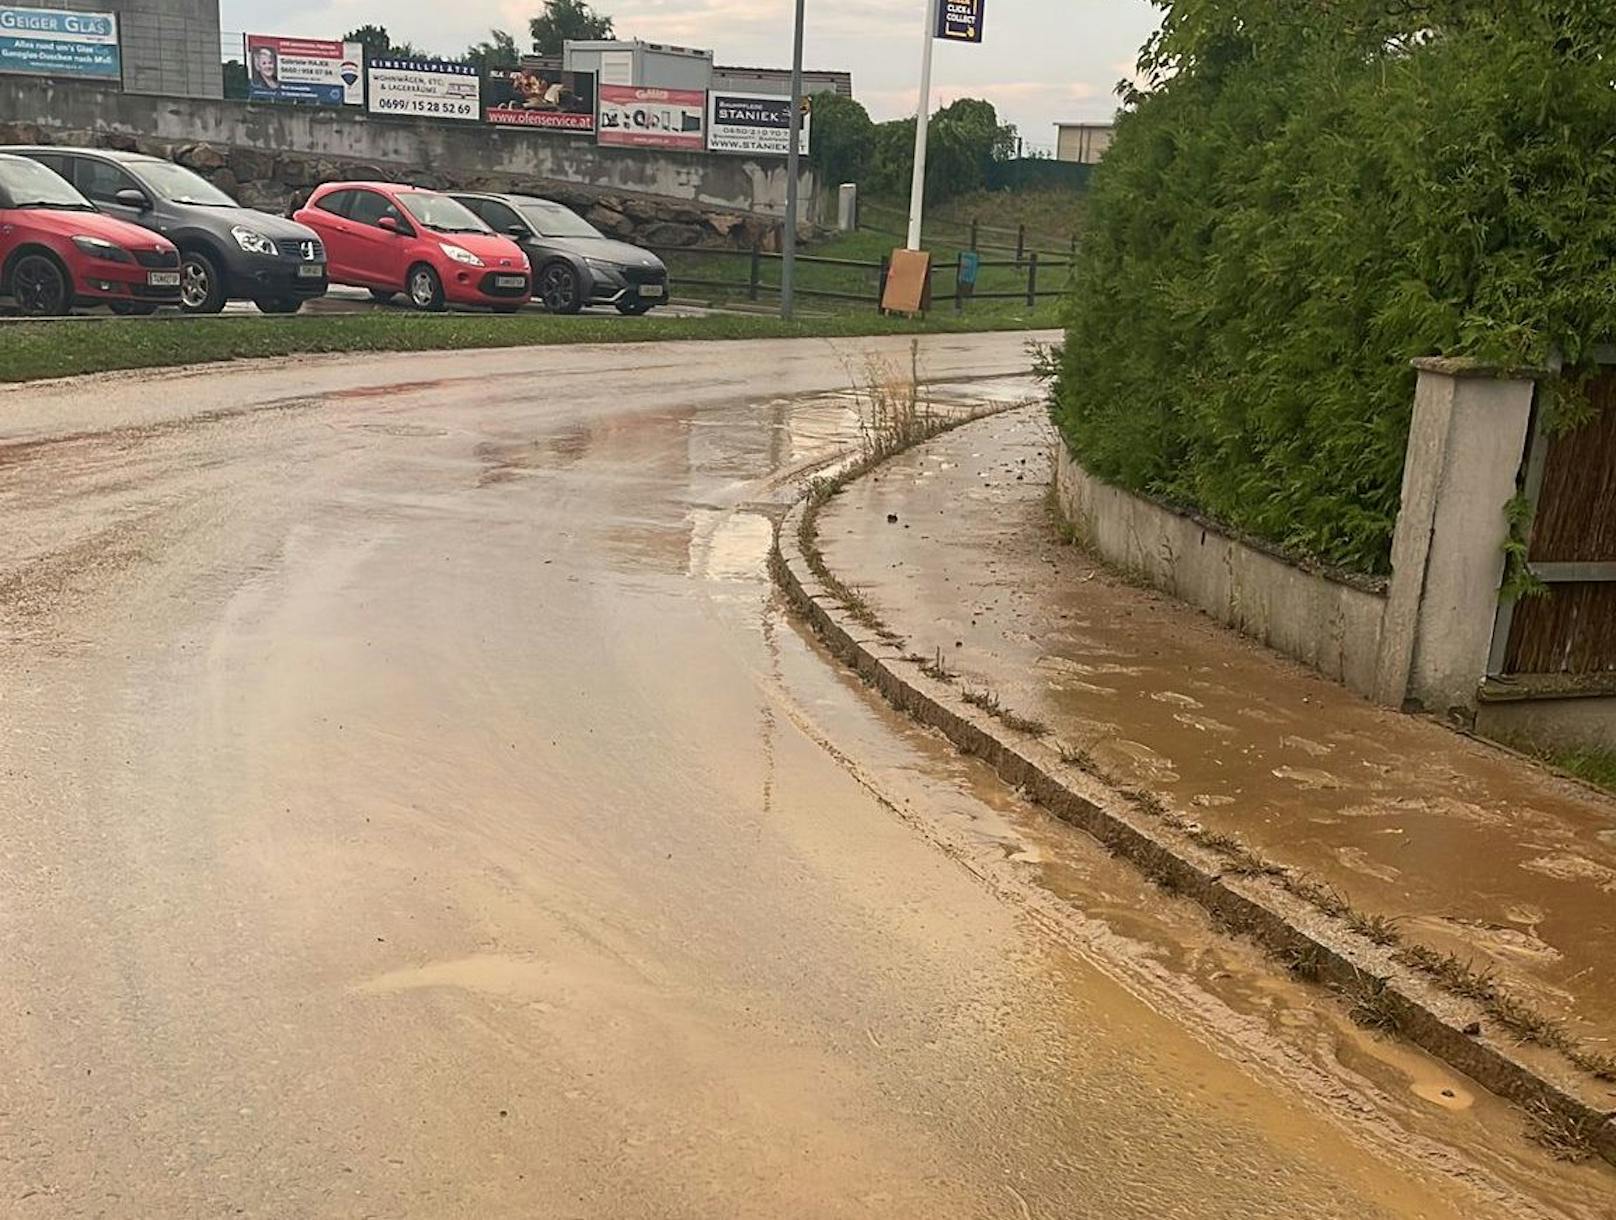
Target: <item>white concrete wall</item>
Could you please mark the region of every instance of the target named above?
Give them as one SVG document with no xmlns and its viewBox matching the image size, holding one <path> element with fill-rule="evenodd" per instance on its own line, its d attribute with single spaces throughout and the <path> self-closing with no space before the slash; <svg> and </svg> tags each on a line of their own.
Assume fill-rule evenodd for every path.
<svg viewBox="0 0 1616 1220">
<path fill-rule="evenodd" d="M 1374 692 L 1386 595 L 1298 567 L 1256 547 L 1223 534 L 1194 519 L 1096 479 L 1076 463 L 1063 443 L 1057 442 L 1057 491 L 1062 511 L 1084 541 L 1097 555 L 1200 609 L 1216 619 L 1366 695 Z"/>
</svg>

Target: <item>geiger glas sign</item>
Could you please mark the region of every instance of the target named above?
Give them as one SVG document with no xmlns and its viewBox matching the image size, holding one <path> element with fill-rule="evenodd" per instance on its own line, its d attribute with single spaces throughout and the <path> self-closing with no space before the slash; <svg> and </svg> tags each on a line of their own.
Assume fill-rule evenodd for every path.
<svg viewBox="0 0 1616 1220">
<path fill-rule="evenodd" d="M 976 43 L 982 42 L 985 0 L 940 0 L 938 11 L 938 21 L 937 38 L 950 41 Z"/>
</svg>

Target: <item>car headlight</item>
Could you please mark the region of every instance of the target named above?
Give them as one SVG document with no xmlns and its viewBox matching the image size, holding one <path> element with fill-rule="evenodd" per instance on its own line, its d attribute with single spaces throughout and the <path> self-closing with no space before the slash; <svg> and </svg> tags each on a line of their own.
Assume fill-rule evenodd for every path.
<svg viewBox="0 0 1616 1220">
<path fill-rule="evenodd" d="M 131 263 L 135 261 L 130 253 L 113 243 L 101 238 L 89 235 L 79 235 L 71 238 L 75 247 L 90 257 L 106 261 L 120 263 Z"/>
<path fill-rule="evenodd" d="M 605 259 L 586 257 L 585 262 L 594 269 L 607 272 L 618 272 L 622 270 L 622 264 Z"/>
<path fill-rule="evenodd" d="M 240 248 L 248 253 L 271 256 L 278 256 L 279 252 L 275 242 L 266 236 L 254 230 L 241 226 L 231 228 L 232 236 Z"/>
<path fill-rule="evenodd" d="M 484 265 L 482 260 L 470 251 L 456 245 L 446 243 L 442 246 L 443 251 L 450 259 L 469 266 L 480 267 Z"/>
</svg>

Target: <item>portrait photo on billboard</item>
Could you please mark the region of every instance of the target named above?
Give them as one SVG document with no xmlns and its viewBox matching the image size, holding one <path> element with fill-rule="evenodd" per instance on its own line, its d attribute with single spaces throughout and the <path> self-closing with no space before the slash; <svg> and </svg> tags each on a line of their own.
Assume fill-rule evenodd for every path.
<svg viewBox="0 0 1616 1220">
<path fill-rule="evenodd" d="M 595 132 L 596 82 L 595 73 L 524 67 L 515 69 L 489 71 L 484 95 L 486 121 L 492 125 L 524 127 L 589 134 Z"/>
<path fill-rule="evenodd" d="M 245 43 L 249 101 L 338 106 L 364 104 L 361 67 L 363 51 L 362 44 L 251 34 L 246 34 Z"/>
</svg>

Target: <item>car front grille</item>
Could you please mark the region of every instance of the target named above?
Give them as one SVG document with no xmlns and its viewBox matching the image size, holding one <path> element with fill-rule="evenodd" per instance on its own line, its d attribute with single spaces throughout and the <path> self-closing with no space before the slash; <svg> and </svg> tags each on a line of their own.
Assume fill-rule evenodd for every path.
<svg viewBox="0 0 1616 1220">
<path fill-rule="evenodd" d="M 161 269 L 176 269 L 180 267 L 180 260 L 177 250 L 135 250 L 134 254 L 137 264 L 144 268 Z"/>
<path fill-rule="evenodd" d="M 282 241 L 279 245 L 285 256 L 297 262 L 323 262 L 326 258 L 323 242 L 313 239 L 297 241 Z"/>
<path fill-rule="evenodd" d="M 633 286 L 639 286 L 665 283 L 667 278 L 665 270 L 656 268 L 625 267 L 622 272 L 623 277 L 626 283 Z"/>
<path fill-rule="evenodd" d="M 168 287 L 158 287 L 142 284 L 136 284 L 129 287 L 130 296 L 164 302 L 177 302 L 180 298 L 180 289 L 177 285 Z"/>
</svg>

